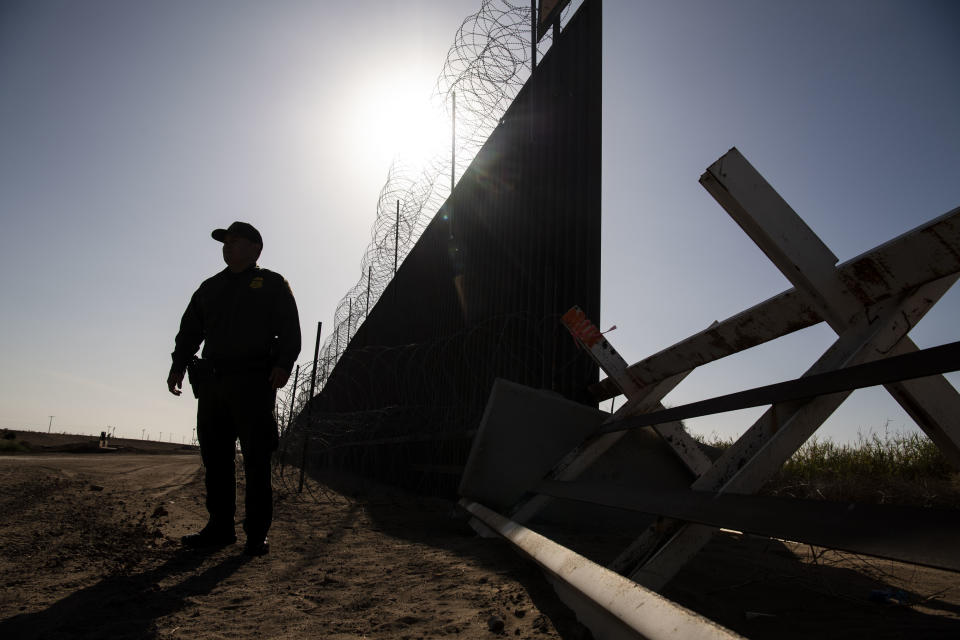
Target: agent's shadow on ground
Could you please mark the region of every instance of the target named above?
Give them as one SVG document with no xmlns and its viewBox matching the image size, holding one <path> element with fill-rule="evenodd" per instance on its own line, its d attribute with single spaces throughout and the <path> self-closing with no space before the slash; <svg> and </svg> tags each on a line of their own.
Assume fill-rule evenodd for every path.
<svg viewBox="0 0 960 640">
<path fill-rule="evenodd" d="M 180 549 L 161 566 L 131 575 L 114 575 L 105 578 L 95 585 L 82 589 L 38 612 L 17 615 L 0 622 L 0 638 L 24 640 L 51 638 L 117 639 L 121 638 L 140 639 L 156 637 L 155 620 L 188 606 L 191 597 L 207 594 L 250 559 L 242 554 L 231 555 L 197 574 L 207 556 L 195 550 Z M 181 578 L 174 584 L 161 587 L 160 582 L 167 582 L 172 578 Z"/>
</svg>

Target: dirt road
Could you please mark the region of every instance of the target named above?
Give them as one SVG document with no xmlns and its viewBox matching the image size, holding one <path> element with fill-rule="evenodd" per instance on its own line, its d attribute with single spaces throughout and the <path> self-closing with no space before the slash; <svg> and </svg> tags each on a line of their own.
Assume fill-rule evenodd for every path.
<svg viewBox="0 0 960 640">
<path fill-rule="evenodd" d="M 419 638 L 590 638 L 534 567 L 502 542 L 476 538 L 448 502 L 418 497 L 382 487 L 306 480 L 304 493 L 297 494 L 297 469 L 275 474 L 276 512 L 269 556 L 253 559 L 244 557 L 238 544 L 208 555 L 181 549 L 178 538 L 205 523 L 198 455 L 126 455 L 106 454 L 0 457 L 0 635 L 1 639 L 144 638 L 414 639 Z M 751 638 L 960 638 L 960 582 L 956 574 L 776 541 L 729 534 L 718 537 L 666 587 L 665 595 Z"/>
<path fill-rule="evenodd" d="M 0 474 L 6 474 L 8 468 L 32 469 L 34 473 L 39 472 L 64 479 L 75 479 L 82 477 L 91 482 L 109 486 L 116 491 L 125 490 L 160 497 L 189 483 L 197 474 L 201 468 L 199 455 L 174 455 L 152 456 L 116 454 L 85 455 L 48 455 L 0 457 Z"/>
<path fill-rule="evenodd" d="M 199 459 L 196 455 L 129 456 L 97 454 L 78 456 L 28 456 L 0 458 L 0 638 L 465 638 L 492 637 L 490 618 L 501 620 L 505 633 L 522 638 L 583 638 L 583 630 L 536 571 L 502 544 L 477 540 L 462 521 L 451 517 L 451 504 L 387 491 L 351 498 L 308 479 L 302 496 L 288 483 L 291 475 L 277 476 L 277 511 L 269 556 L 251 560 L 242 555 L 240 544 L 208 555 L 179 548 L 180 536 L 201 526 L 205 520 Z"/>
</svg>

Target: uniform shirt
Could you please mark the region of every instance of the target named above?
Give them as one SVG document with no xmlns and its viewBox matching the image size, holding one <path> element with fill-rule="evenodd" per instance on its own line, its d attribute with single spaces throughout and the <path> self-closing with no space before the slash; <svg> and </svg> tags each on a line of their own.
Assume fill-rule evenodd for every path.
<svg viewBox="0 0 960 640">
<path fill-rule="evenodd" d="M 193 295 L 182 319 L 172 355 L 174 368 L 183 371 L 203 341 L 202 357 L 224 368 L 247 369 L 278 367 L 287 372 L 291 371 L 301 348 L 301 338 L 298 311 L 289 283 L 279 274 L 254 265 L 239 273 L 233 273 L 227 268 L 203 282 Z"/>
</svg>

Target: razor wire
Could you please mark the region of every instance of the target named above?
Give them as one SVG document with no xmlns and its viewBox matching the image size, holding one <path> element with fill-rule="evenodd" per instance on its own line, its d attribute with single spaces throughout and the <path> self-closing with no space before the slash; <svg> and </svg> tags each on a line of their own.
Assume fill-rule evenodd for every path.
<svg viewBox="0 0 960 640">
<path fill-rule="evenodd" d="M 479 10 L 465 19 L 458 29 L 429 100 L 450 122 L 455 118 L 455 137 L 443 148 L 431 150 L 424 162 L 414 162 L 400 150 L 389 167 L 384 185 L 379 194 L 370 241 L 361 261 L 360 277 L 336 306 L 332 329 L 322 344 L 317 359 L 315 393 L 319 393 L 359 327 L 369 314 L 393 278 L 397 269 L 451 193 L 452 182 L 466 170 L 531 74 L 531 9 L 530 5 L 502 0 L 482 0 Z M 296 398 L 287 397 L 295 410 L 309 402 L 312 361 L 300 362 L 301 373 Z M 552 45 L 552 34 L 548 33 L 538 44 L 538 59 Z M 565 8 L 561 21 L 566 20 L 576 2 Z M 287 396 L 292 396 L 292 381 L 288 386 Z"/>
</svg>

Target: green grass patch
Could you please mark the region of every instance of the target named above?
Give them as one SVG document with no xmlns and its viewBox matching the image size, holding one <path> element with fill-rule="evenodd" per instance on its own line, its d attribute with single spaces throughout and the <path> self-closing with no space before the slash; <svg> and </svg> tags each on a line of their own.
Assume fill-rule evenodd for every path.
<svg viewBox="0 0 960 640">
<path fill-rule="evenodd" d="M 866 435 L 859 433 L 856 440 L 850 443 L 838 443 L 828 438 L 812 437 L 787 461 L 781 469 L 761 490 L 761 494 L 810 499 L 821 499 L 879 504 L 896 504 L 953 508 L 960 506 L 960 476 L 930 439 L 921 433 L 886 432 Z M 734 441 L 715 438 L 705 443 L 722 450 L 728 448 Z"/>
<path fill-rule="evenodd" d="M 825 475 L 852 476 L 881 476 L 912 480 L 948 478 L 953 469 L 933 442 L 920 433 L 903 434 L 886 432 L 883 436 L 873 433 L 868 436 L 858 434 L 856 442 L 849 444 L 839 444 L 827 439 L 810 438 L 784 466 L 783 472 L 799 478 L 811 479 Z"/>
</svg>

